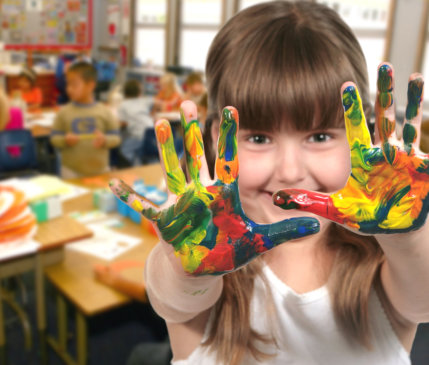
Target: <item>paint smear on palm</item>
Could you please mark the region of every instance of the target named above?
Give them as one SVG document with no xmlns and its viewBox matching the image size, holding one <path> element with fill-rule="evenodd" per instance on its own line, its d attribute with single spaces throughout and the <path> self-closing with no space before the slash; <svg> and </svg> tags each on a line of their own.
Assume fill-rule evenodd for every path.
<svg viewBox="0 0 429 365">
<path fill-rule="evenodd" d="M 158 142 L 160 144 L 162 156 L 167 176 L 167 186 L 172 193 L 179 195 L 183 193 L 186 185 L 186 178 L 180 166 L 178 158 L 175 150 L 173 136 L 169 122 L 165 120 L 162 120 L 157 122 L 155 129 Z"/>
<path fill-rule="evenodd" d="M 237 141 L 236 137 L 238 130 L 238 115 L 236 110 L 232 108 L 227 107 L 223 109 L 222 118 L 222 122 L 220 126 L 218 145 L 218 158 L 216 162 L 216 174 L 219 179 L 226 184 L 229 184 L 235 181 L 238 175 Z"/>
</svg>

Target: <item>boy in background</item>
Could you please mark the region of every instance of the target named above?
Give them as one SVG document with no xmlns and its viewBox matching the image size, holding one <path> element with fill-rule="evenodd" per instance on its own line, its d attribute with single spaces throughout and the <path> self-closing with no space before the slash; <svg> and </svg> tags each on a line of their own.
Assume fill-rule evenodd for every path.
<svg viewBox="0 0 429 365">
<path fill-rule="evenodd" d="M 151 98 L 142 96 L 142 91 L 140 83 L 135 80 L 128 80 L 123 87 L 123 92 L 125 99 L 121 103 L 118 109 L 118 117 L 123 128 L 122 137 L 123 141 L 120 148 L 122 154 L 132 166 L 140 162 L 139 152 L 141 149 L 144 133 L 147 128 L 154 128 L 154 122 L 151 114 L 151 110 L 153 102 Z"/>
<path fill-rule="evenodd" d="M 59 111 L 55 119 L 51 137 L 51 141 L 54 146 L 61 149 L 62 161 L 61 173 L 63 178 L 69 178 L 95 175 L 107 172 L 109 168 L 109 150 L 120 144 L 119 129 L 119 124 L 107 107 L 94 101 L 94 91 L 97 80 L 97 73 L 95 67 L 86 62 L 77 62 L 70 66 L 66 73 L 67 93 L 71 101 Z"/>
</svg>

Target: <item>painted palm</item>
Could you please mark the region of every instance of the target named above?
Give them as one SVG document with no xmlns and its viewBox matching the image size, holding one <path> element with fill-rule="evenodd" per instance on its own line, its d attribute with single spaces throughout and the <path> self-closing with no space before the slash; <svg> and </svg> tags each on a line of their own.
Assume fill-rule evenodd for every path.
<svg viewBox="0 0 429 365">
<path fill-rule="evenodd" d="M 408 102 L 402 140 L 396 139 L 393 99 L 393 71 L 389 64 L 384 64 L 379 68 L 378 79 L 378 92 L 376 104 L 376 117 L 379 143 L 373 147 L 367 127 L 358 90 L 351 83 L 344 88 L 342 95 L 347 135 L 351 153 L 351 174 L 344 188 L 330 196 L 318 193 L 301 190 L 285 189 L 274 194 L 274 203 L 285 209 L 298 209 L 314 213 L 358 231 L 370 234 L 404 232 L 417 229 L 423 225 L 428 212 L 429 170 L 429 156 L 418 151 L 417 130 L 420 124 L 423 81 L 420 75 L 411 75 L 408 87 Z"/>
<path fill-rule="evenodd" d="M 111 190 L 122 200 L 149 219 L 155 224 L 159 237 L 180 260 L 183 268 L 186 272 L 193 275 L 222 274 L 233 271 L 244 265 L 254 258 L 279 244 L 292 239 L 318 232 L 319 226 L 317 220 L 310 218 L 295 218 L 269 225 L 260 225 L 247 218 L 241 207 L 238 188 L 238 165 L 237 148 L 238 114 L 235 108 L 229 106 L 223 110 L 218 146 L 218 154 L 215 165 L 216 181 L 210 181 L 205 160 L 202 137 L 196 115 L 196 106 L 190 102 L 183 102 L 182 107 L 182 123 L 186 156 L 190 182 L 186 182 L 185 175 L 181 168 L 174 147 L 174 143 L 169 122 L 162 120 L 156 123 L 156 133 L 168 188 L 171 194 L 169 200 L 171 205 L 163 209 L 157 208 L 118 179 L 111 182 Z"/>
</svg>

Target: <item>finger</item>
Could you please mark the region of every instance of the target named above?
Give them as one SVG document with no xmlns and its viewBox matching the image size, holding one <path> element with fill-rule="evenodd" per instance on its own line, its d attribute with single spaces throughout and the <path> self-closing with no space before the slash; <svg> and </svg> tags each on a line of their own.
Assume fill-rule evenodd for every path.
<svg viewBox="0 0 429 365">
<path fill-rule="evenodd" d="M 420 138 L 419 132 L 421 127 L 422 115 L 422 108 L 424 80 L 421 74 L 416 73 L 411 75 L 408 84 L 407 99 L 406 116 L 402 134 L 405 149 L 409 155 L 414 154 L 416 149 L 419 150 Z"/>
<path fill-rule="evenodd" d="M 210 179 L 207 164 L 204 153 L 204 147 L 203 140 L 197 117 L 198 114 L 196 105 L 191 101 L 185 101 L 181 103 L 181 121 L 184 133 L 184 142 L 186 153 L 187 165 L 190 176 L 193 181 L 197 183 L 201 181 L 209 181 Z"/>
<path fill-rule="evenodd" d="M 156 219 L 160 211 L 159 206 L 142 196 L 136 192 L 129 186 L 121 180 L 117 179 L 112 179 L 109 183 L 110 188 L 114 194 L 116 196 L 130 207 L 144 216 L 149 219 L 152 220 Z"/>
<path fill-rule="evenodd" d="M 178 195 L 180 195 L 184 193 L 186 185 L 186 179 L 178 159 L 174 144 L 173 134 L 168 120 L 162 119 L 156 122 L 155 129 L 161 161 L 161 165 L 164 167 L 163 169 L 168 188 L 171 193 Z"/>
<path fill-rule="evenodd" d="M 316 214 L 320 216 L 341 224 L 345 223 L 339 212 L 334 205 L 331 197 L 321 193 L 298 189 L 285 189 L 276 192 L 273 196 L 273 203 L 285 210 L 295 209 Z"/>
<path fill-rule="evenodd" d="M 356 149 L 369 148 L 371 147 L 371 138 L 366 123 L 365 115 L 363 111 L 361 98 L 354 83 L 348 82 L 343 84 L 342 89 L 342 101 L 344 109 L 344 113 L 347 136 L 351 151 Z"/>
<path fill-rule="evenodd" d="M 308 217 L 301 218 L 293 218 L 272 224 L 257 225 L 254 229 L 254 232 L 264 235 L 264 248 L 270 249 L 284 242 L 294 239 L 305 237 L 309 235 L 317 233 L 320 229 L 320 225 L 317 219 Z"/>
<path fill-rule="evenodd" d="M 376 130 L 386 161 L 392 164 L 396 155 L 397 147 L 394 145 L 396 137 L 395 130 L 396 123 L 395 122 L 395 109 L 393 96 L 394 84 L 394 74 L 393 67 L 387 63 L 383 63 L 379 66 L 378 73 L 376 107 L 375 105 L 376 113 Z"/>
<path fill-rule="evenodd" d="M 238 165 L 237 142 L 237 136 L 239 120 L 237 111 L 234 107 L 228 106 L 223 109 L 222 114 L 222 121 L 220 126 L 218 142 L 218 150 L 215 167 L 216 167 L 216 175 L 224 184 L 229 184 L 235 181 L 238 175 Z"/>
</svg>

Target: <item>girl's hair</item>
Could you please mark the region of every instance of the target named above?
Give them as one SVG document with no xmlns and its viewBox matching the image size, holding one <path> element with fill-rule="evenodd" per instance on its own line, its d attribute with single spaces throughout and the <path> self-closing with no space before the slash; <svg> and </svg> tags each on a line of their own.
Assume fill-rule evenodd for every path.
<svg viewBox="0 0 429 365">
<path fill-rule="evenodd" d="M 0 131 L 1 131 L 5 128 L 7 123 L 8 123 L 10 117 L 9 110 L 9 104 L 8 99 L 6 95 L 2 89 L 0 89 Z"/>
<path fill-rule="evenodd" d="M 141 83 L 136 80 L 132 79 L 129 80 L 128 79 L 124 85 L 123 90 L 123 91 L 125 98 L 136 98 L 140 96 L 142 92 L 142 90 Z"/>
<path fill-rule="evenodd" d="M 166 85 L 170 93 L 173 93 L 177 91 L 180 92 L 180 89 L 177 83 L 177 79 L 175 74 L 171 73 L 168 72 L 163 75 L 160 80 L 161 85 Z"/>
<path fill-rule="evenodd" d="M 208 116 L 204 133 L 206 156 L 212 174 L 215 155 L 211 138 L 211 123 L 218 123 L 221 109 L 228 104 L 237 107 L 240 117 L 240 128 L 264 131 L 274 131 L 287 122 L 300 131 L 344 126 L 340 89 L 343 82 L 352 81 L 357 84 L 368 120 L 371 111 L 365 58 L 353 33 L 334 11 L 323 5 L 306 1 L 294 2 L 278 1 L 256 5 L 237 14 L 222 28 L 212 43 L 207 59 L 206 74 L 208 89 Z M 332 225 L 328 234 L 329 246 L 337 250 L 337 256 L 328 284 L 336 318 L 350 339 L 369 347 L 370 335 L 368 319 L 368 303 L 369 293 L 384 255 L 373 237 L 358 236 L 337 225 Z M 246 352 L 250 352 L 256 359 L 266 356 L 255 344 L 259 341 L 270 341 L 250 327 L 250 305 L 255 277 L 263 277 L 259 258 L 238 271 L 224 276 L 224 291 L 215 309 L 217 317 L 205 344 L 216 352 L 219 363 L 239 364 Z"/>
<path fill-rule="evenodd" d="M 23 77 L 27 79 L 30 83 L 32 88 L 33 87 L 34 87 L 36 82 L 37 76 L 36 72 L 31 68 L 26 66 L 24 66 L 19 75 L 19 77 Z"/>
</svg>

